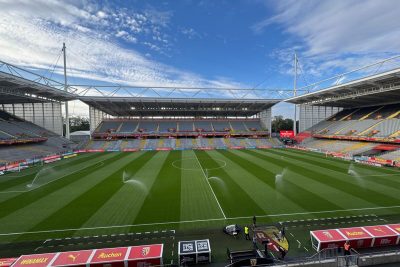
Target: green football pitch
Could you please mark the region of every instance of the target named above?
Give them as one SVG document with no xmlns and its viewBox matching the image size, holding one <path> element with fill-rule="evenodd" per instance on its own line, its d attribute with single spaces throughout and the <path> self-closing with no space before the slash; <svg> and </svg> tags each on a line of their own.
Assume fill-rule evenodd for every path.
<svg viewBox="0 0 400 267">
<path fill-rule="evenodd" d="M 327 158 L 322 154 L 286 149 L 267 149 L 263 150 L 164 151 L 146 151 L 131 153 L 90 153 L 44 166 L 40 166 L 0 177 L 0 256 L 9 256 L 20 253 L 64 250 L 80 247 L 66 244 L 52 243 L 56 240 L 78 240 L 77 244 L 86 244 L 81 238 L 88 238 L 90 246 L 109 246 L 117 244 L 107 239 L 97 243 L 92 237 L 123 236 L 127 233 L 144 236 L 136 242 L 169 242 L 169 238 L 185 240 L 211 237 L 211 247 L 220 248 L 220 255 L 224 254 L 227 246 L 241 248 L 239 241 L 230 239 L 221 233 L 222 227 L 229 224 L 250 224 L 252 216 L 256 216 L 259 224 L 276 224 L 280 222 L 287 224 L 290 244 L 297 252 L 312 253 L 309 238 L 309 229 L 334 228 L 345 226 L 366 225 L 399 222 L 400 200 L 400 171 L 393 169 L 372 167 L 332 158 Z M 155 237 L 148 236 L 154 233 L 160 234 Z"/>
</svg>

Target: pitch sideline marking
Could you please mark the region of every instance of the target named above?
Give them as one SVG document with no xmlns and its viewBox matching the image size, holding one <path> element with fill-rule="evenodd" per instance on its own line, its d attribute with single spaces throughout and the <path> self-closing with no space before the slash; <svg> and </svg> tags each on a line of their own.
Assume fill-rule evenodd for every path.
<svg viewBox="0 0 400 267">
<path fill-rule="evenodd" d="M 70 173 L 68 173 L 56 179 L 52 180 L 37 187 L 35 187 L 31 189 L 27 190 L 13 191 L 0 191 L 0 194 L 15 193 L 22 193 L 29 192 L 47 185 L 51 183 L 59 180 L 67 176 L 75 173 L 85 169 L 93 166 L 99 163 L 101 163 L 97 168 L 99 168 L 104 165 L 104 162 L 102 161 L 100 161 L 80 169 Z"/>
<path fill-rule="evenodd" d="M 151 223 L 139 224 L 121 225 L 117 225 L 93 227 L 77 228 L 65 229 L 43 230 L 39 231 L 17 232 L 11 233 L 0 233 L 0 236 L 23 235 L 24 234 L 34 234 L 56 232 L 67 232 L 72 231 L 93 230 L 102 229 L 123 228 L 145 226 L 165 225 L 169 224 L 192 223 L 200 222 L 221 221 L 229 220 L 246 219 L 250 219 L 254 216 L 243 216 L 241 217 L 219 218 L 209 219 L 189 220 L 183 221 L 167 222 Z M 257 217 L 262 218 L 269 217 L 292 216 L 298 215 L 321 214 L 325 213 L 346 212 L 356 211 L 371 210 L 387 209 L 396 208 L 400 208 L 400 204 L 399 206 L 391 206 L 381 207 L 367 208 L 349 209 L 335 210 L 323 211 L 309 212 L 295 213 L 277 214 L 261 215 L 257 215 Z"/>
<path fill-rule="evenodd" d="M 195 157 L 205 178 L 206 181 L 209 186 L 214 197 L 224 218 L 225 219 L 227 219 L 227 217 L 226 217 L 224 212 L 220 204 L 210 183 L 209 183 L 207 175 L 206 175 L 202 166 L 195 152 Z"/>
</svg>

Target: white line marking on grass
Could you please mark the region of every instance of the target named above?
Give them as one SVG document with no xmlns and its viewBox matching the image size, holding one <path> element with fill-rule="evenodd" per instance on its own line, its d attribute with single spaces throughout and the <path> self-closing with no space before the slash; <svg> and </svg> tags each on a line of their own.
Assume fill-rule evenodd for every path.
<svg viewBox="0 0 400 267">
<path fill-rule="evenodd" d="M 245 219 L 253 218 L 253 216 L 244 216 L 242 217 L 218 218 L 211 219 L 207 219 L 191 220 L 170 222 L 150 223 L 141 224 L 119 225 L 92 227 L 79 228 L 61 229 L 48 230 L 36 231 L 24 232 L 4 233 L 0 233 L 0 236 L 23 235 L 24 234 L 35 234 L 55 232 L 64 232 L 75 231 L 94 230 L 105 229 L 122 228 L 148 226 L 166 225 L 171 224 L 192 223 L 218 221 Z M 323 213 L 340 212 L 360 211 L 364 210 L 377 209 L 383 209 L 400 208 L 400 206 L 388 206 L 386 207 L 382 207 L 359 209 L 335 210 L 330 211 L 326 211 L 302 213 L 281 214 L 259 215 L 256 217 L 270 217 L 289 216 L 302 215 Z M 170 230 L 171 232 L 175 234 L 175 230 Z M 89 238 L 89 236 L 86 236 L 82 238 Z M 142 233 L 136 233 L 137 235 Z M 60 238 L 55 240 L 61 240 Z"/>
<path fill-rule="evenodd" d="M 104 165 L 104 162 L 102 160 L 101 162 L 97 162 L 75 171 L 64 175 L 58 178 L 43 184 L 37 187 L 32 187 L 32 188 L 28 190 L 14 191 L 0 191 L 0 194 L 13 193 L 23 193 L 32 191 L 36 189 L 38 189 L 51 183 L 59 180 L 67 176 L 78 172 L 85 169 L 93 166 L 99 163 L 101 164 L 97 167 L 95 168 L 99 168 Z"/>
<path fill-rule="evenodd" d="M 198 165 L 199 163 L 200 169 L 201 169 L 207 183 L 208 184 L 215 199 L 224 218 L 225 219 L 227 219 L 227 217 L 226 217 L 224 212 L 220 204 L 210 183 L 209 183 L 207 175 L 206 175 L 202 166 L 195 152 L 195 157 L 197 161 Z"/>
<path fill-rule="evenodd" d="M 187 160 L 195 159 L 195 157 L 186 157 L 188 158 L 183 158 L 179 160 L 176 160 L 171 163 L 172 166 L 178 169 L 188 171 L 196 171 L 199 169 L 195 168 L 184 168 L 176 166 L 175 163 L 180 161 Z M 212 168 L 207 169 L 209 170 L 214 170 L 218 169 L 225 168 L 227 164 L 226 161 L 218 159 L 214 159 L 217 161 L 222 163 L 223 164 L 218 167 Z"/>
<path fill-rule="evenodd" d="M 77 228 L 63 229 L 59 229 L 36 231 L 24 232 L 4 233 L 0 233 L 0 236 L 22 235 L 25 234 L 35 234 L 57 232 L 82 231 L 87 230 L 109 229 L 118 228 L 138 227 L 143 226 L 152 226 L 173 224 L 205 222 L 230 220 L 245 219 L 253 218 L 253 216 L 245 216 L 241 217 L 237 217 L 206 219 L 193 220 L 179 221 L 166 222 L 152 223 L 139 224 L 121 225 L 117 225 L 94 227 Z M 292 216 L 300 215 L 317 214 L 329 213 L 340 212 L 348 212 L 355 211 L 372 210 L 387 209 L 400 208 L 400 206 L 387 206 L 385 207 L 365 208 L 353 209 L 333 210 L 327 211 L 309 212 L 297 213 L 277 214 L 261 215 L 257 215 L 257 217 L 269 217 Z M 171 230 L 171 232 L 175 233 L 175 230 Z M 89 238 L 89 236 L 85 236 L 84 238 Z M 60 238 L 55 240 L 61 240 Z M 338 224 L 337 222 L 333 224 Z M 311 226 L 310 224 L 306 226 Z M 135 234 L 140 234 L 139 232 Z"/>
</svg>

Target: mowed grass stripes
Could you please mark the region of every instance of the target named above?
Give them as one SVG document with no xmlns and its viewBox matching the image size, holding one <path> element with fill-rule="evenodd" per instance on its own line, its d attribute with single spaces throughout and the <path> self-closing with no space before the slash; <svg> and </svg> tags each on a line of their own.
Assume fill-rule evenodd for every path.
<svg viewBox="0 0 400 267">
<path fill-rule="evenodd" d="M 269 220 L 273 221 L 275 215 L 299 213 L 310 218 L 317 216 L 314 212 L 351 209 L 376 208 L 398 205 L 400 198 L 400 174 L 398 170 L 359 165 L 345 161 L 329 158 L 319 154 L 300 151 L 280 149 L 263 150 L 168 151 L 154 151 L 130 153 L 105 153 L 81 155 L 76 158 L 0 177 L 0 234 L 46 231 L 36 238 L 42 239 L 53 230 L 72 229 L 62 236 L 79 235 L 79 228 L 94 228 L 90 233 L 95 233 L 97 227 L 111 227 L 106 231 L 113 234 L 114 226 L 126 226 L 126 231 L 134 231 L 138 225 L 146 225 L 147 229 L 160 230 L 162 223 L 173 223 L 177 228 L 181 221 L 185 228 L 197 226 L 189 221 L 219 220 L 224 225 L 224 214 L 227 218 L 274 215 Z M 26 187 L 36 177 L 41 175 L 40 168 L 51 168 L 51 172 L 46 172 L 46 182 L 29 191 Z M 28 235 L 20 234 L 11 237 L 6 235 L 1 236 L 0 240 L 21 240 L 32 238 Z M 25 189 L 17 193 L 6 193 L 19 188 Z M 353 175 L 349 173 L 349 169 L 353 169 Z"/>
</svg>

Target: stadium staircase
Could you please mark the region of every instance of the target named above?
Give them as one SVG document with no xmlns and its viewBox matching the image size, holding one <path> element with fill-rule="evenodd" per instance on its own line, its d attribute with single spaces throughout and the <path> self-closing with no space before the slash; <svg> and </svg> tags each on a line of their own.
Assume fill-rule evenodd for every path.
<svg viewBox="0 0 400 267">
<path fill-rule="evenodd" d="M 181 148 L 181 140 L 180 139 L 176 139 L 175 146 L 177 148 Z"/>
<path fill-rule="evenodd" d="M 164 146 L 164 142 L 165 144 L 164 139 L 160 139 L 159 138 L 157 147 L 159 148 L 163 148 Z"/>
<path fill-rule="evenodd" d="M 389 136 L 391 138 L 399 137 L 400 135 L 400 130 L 398 130 L 398 131 L 394 133 Z"/>
<path fill-rule="evenodd" d="M 140 142 L 139 148 L 142 149 L 144 149 L 146 145 L 147 141 L 146 139 L 141 139 Z"/>
<path fill-rule="evenodd" d="M 370 132 L 373 131 L 374 128 L 385 121 L 386 120 L 381 120 L 379 121 L 375 124 L 371 126 L 365 130 L 359 133 L 358 136 L 362 136 L 366 135 Z"/>
<path fill-rule="evenodd" d="M 120 132 L 121 127 L 122 129 L 123 123 L 124 122 L 120 123 L 117 129 L 116 128 L 116 132 Z"/>
<path fill-rule="evenodd" d="M 128 143 L 128 141 L 126 140 L 122 140 L 121 146 L 121 150 L 123 150 L 127 147 Z"/>
<path fill-rule="evenodd" d="M 232 146 L 230 138 L 224 138 L 224 142 L 226 146 L 227 147 L 231 147 Z"/>
<path fill-rule="evenodd" d="M 355 109 L 354 111 L 347 115 L 346 115 L 339 120 L 339 121 L 343 121 L 349 118 L 352 118 L 350 117 L 361 109 Z"/>
<path fill-rule="evenodd" d="M 210 138 L 208 140 L 208 146 L 213 147 L 215 146 L 214 139 Z"/>
</svg>

